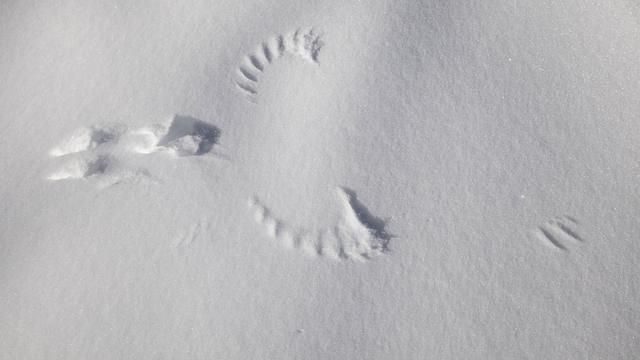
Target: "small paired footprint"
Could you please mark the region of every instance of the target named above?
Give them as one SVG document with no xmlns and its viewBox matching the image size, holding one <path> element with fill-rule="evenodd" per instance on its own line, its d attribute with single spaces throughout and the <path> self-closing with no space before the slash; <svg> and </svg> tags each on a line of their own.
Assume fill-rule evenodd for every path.
<svg viewBox="0 0 640 360">
<path fill-rule="evenodd" d="M 251 198 L 249 202 L 250 209 L 254 212 L 254 220 L 265 229 L 268 236 L 279 241 L 284 246 L 288 248 L 300 248 L 310 255 L 325 257 L 336 260 L 345 259 L 359 260 L 363 261 L 386 252 L 389 240 L 393 237 L 385 229 L 385 222 L 371 214 L 367 209 L 357 198 L 356 194 L 351 190 L 344 188 L 337 188 L 337 195 L 343 207 L 341 216 L 335 225 L 319 231 L 311 231 L 304 229 L 296 229 L 290 226 L 284 221 L 278 218 L 256 197 Z"/>
<path fill-rule="evenodd" d="M 268 65 L 287 54 L 294 55 L 312 63 L 318 63 L 318 56 L 321 49 L 324 44 L 321 40 L 321 35 L 317 33 L 312 29 L 298 29 L 291 33 L 275 36 L 267 40 L 260 45 L 254 53 L 247 55 L 237 69 L 237 75 L 236 84 L 239 90 L 253 100 L 258 93 L 257 88 L 259 80 L 260 74 L 264 72 Z"/>
<path fill-rule="evenodd" d="M 532 230 L 532 235 L 544 244 L 555 250 L 568 251 L 567 243 L 581 243 L 585 241 L 583 239 L 578 233 L 576 229 L 578 222 L 573 217 L 567 216 L 562 216 L 548 221 L 533 231 Z"/>
<path fill-rule="evenodd" d="M 115 154 L 119 151 L 121 139 L 127 134 L 127 125 L 115 123 L 107 123 L 78 129 L 67 139 L 49 151 L 50 156 L 63 158 L 64 162 L 60 168 L 48 176 L 48 180 L 59 180 L 89 178 L 99 178 L 110 183 L 116 183 L 125 178 L 132 178 L 145 177 L 149 175 L 148 171 L 144 168 L 131 169 L 123 167 Z"/>
<path fill-rule="evenodd" d="M 127 159 L 130 155 L 164 152 L 178 156 L 198 156 L 211 152 L 220 135 L 220 130 L 214 126 L 196 119 L 176 114 L 168 123 L 134 129 L 130 129 L 124 124 L 114 123 L 102 124 L 78 129 L 67 139 L 49 151 L 49 156 L 64 159 L 63 163 L 58 170 L 49 175 L 48 179 L 53 181 L 70 179 L 95 178 L 108 185 L 112 185 L 126 179 L 138 179 L 151 176 L 147 168 L 138 166 L 132 166 Z"/>
</svg>

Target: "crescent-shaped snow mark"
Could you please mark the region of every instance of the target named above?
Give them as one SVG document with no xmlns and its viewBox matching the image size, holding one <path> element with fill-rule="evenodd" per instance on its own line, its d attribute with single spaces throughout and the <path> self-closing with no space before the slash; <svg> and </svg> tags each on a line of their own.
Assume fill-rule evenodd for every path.
<svg viewBox="0 0 640 360">
<path fill-rule="evenodd" d="M 320 230 L 314 230 L 294 228 L 285 221 L 279 218 L 255 196 L 249 200 L 249 207 L 253 212 L 255 221 L 262 226 L 269 237 L 278 241 L 287 248 L 301 249 L 309 255 L 328 258 L 336 260 L 344 260 L 348 259 L 364 261 L 387 252 L 387 244 L 392 237 L 385 229 L 385 222 L 372 214 L 358 199 L 354 191 L 339 186 L 337 190 L 337 195 L 343 206 L 342 214 L 337 222 L 333 225 Z"/>
<path fill-rule="evenodd" d="M 267 70 L 267 65 L 271 64 L 284 55 L 289 54 L 296 56 L 309 62 L 317 64 L 319 54 L 324 44 L 321 38 L 321 34 L 317 32 L 312 28 L 299 28 L 294 31 L 286 34 L 282 34 L 272 37 L 261 43 L 253 53 L 246 55 L 241 63 L 238 67 L 237 73 L 239 78 L 235 81 L 239 89 L 244 94 L 251 100 L 258 94 L 256 85 L 259 81 L 259 74 Z"/>
</svg>

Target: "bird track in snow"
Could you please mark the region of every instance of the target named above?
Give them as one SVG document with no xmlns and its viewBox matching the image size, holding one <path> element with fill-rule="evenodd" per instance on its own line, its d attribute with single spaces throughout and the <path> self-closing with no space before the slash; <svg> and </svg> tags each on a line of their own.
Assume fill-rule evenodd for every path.
<svg viewBox="0 0 640 360">
<path fill-rule="evenodd" d="M 268 65 L 287 54 L 295 55 L 312 63 L 318 63 L 318 56 L 320 51 L 324 44 L 321 39 L 321 34 L 317 33 L 313 28 L 305 29 L 300 28 L 289 34 L 274 36 L 263 42 L 252 54 L 246 55 L 237 69 L 237 78 L 235 81 L 236 87 L 252 101 L 258 93 L 257 86 L 261 73 L 265 72 Z"/>
<path fill-rule="evenodd" d="M 112 185 L 126 179 L 139 179 L 149 177 L 149 172 L 146 168 L 127 166 L 124 155 L 128 153 L 139 154 L 149 154 L 159 152 L 167 152 L 179 156 L 203 155 L 210 152 L 220 136 L 220 130 L 211 124 L 187 116 L 175 115 L 170 122 L 130 130 L 125 124 L 114 123 L 100 124 L 78 129 L 67 139 L 49 151 L 51 157 L 64 159 L 65 161 L 59 169 L 48 176 L 48 180 L 87 179 L 98 179 L 101 186 Z"/>
<path fill-rule="evenodd" d="M 533 231 L 533 235 L 544 244 L 556 250 L 567 251 L 568 249 L 565 243 L 567 242 L 580 243 L 585 241 L 582 238 L 575 229 L 579 223 L 572 217 L 566 215 L 561 217 L 554 219 L 548 221 Z"/>
<path fill-rule="evenodd" d="M 388 242 L 392 237 L 385 229 L 386 225 L 384 221 L 372 215 L 368 210 L 358 199 L 354 192 L 346 188 L 338 187 L 337 194 L 342 205 L 342 213 L 336 224 L 319 231 L 312 231 L 304 229 L 295 229 L 277 217 L 256 197 L 250 198 L 249 205 L 254 213 L 254 220 L 263 227 L 270 238 L 278 240 L 287 248 L 298 248 L 304 250 L 308 255 L 325 257 L 337 260 L 351 259 L 364 261 L 388 251 Z"/>
</svg>

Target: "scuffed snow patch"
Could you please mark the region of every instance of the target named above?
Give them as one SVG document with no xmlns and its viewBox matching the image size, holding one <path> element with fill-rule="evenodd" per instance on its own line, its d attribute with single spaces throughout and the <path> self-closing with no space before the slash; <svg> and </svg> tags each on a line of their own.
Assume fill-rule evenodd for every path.
<svg viewBox="0 0 640 360">
<path fill-rule="evenodd" d="M 208 154 L 217 142 L 221 131 L 216 127 L 200 120 L 186 116 L 174 115 L 170 120 L 163 124 L 156 124 L 131 130 L 124 124 L 112 123 L 95 125 L 78 129 L 67 139 L 48 151 L 51 157 L 62 157 L 65 161 L 59 168 L 47 177 L 50 180 L 58 180 L 88 178 L 100 179 L 99 183 L 114 184 L 123 180 L 150 176 L 145 164 L 141 166 L 135 164 L 141 160 L 135 154 L 149 154 L 161 152 L 182 156 L 198 156 Z"/>
</svg>

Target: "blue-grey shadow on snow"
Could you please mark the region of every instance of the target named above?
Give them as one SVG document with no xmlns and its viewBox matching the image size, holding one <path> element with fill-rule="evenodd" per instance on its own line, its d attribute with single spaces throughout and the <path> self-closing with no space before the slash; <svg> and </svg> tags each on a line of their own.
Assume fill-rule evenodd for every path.
<svg viewBox="0 0 640 360">
<path fill-rule="evenodd" d="M 394 236 L 385 229 L 387 221 L 372 214 L 364 204 L 358 200 L 357 194 L 351 189 L 344 187 L 340 187 L 348 197 L 349 204 L 356 214 L 360 222 L 372 231 L 376 237 L 384 241 L 384 247 Z"/>
<path fill-rule="evenodd" d="M 157 145 L 160 146 L 166 146 L 173 141 L 186 136 L 191 136 L 198 137 L 200 141 L 198 148 L 193 155 L 202 155 L 211 151 L 213 146 L 217 144 L 221 133 L 220 129 L 213 125 L 192 117 L 180 115 L 175 115 L 168 131 L 166 135 L 161 138 Z"/>
</svg>

